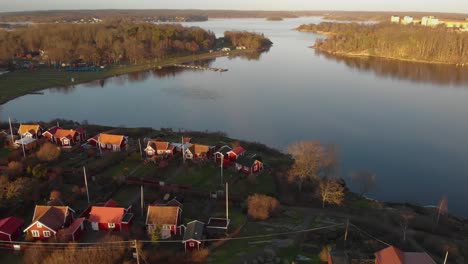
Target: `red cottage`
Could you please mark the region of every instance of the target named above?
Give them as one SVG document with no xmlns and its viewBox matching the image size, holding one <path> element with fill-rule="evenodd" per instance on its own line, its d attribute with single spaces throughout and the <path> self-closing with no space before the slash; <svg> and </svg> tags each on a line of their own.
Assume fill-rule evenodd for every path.
<svg viewBox="0 0 468 264">
<path fill-rule="evenodd" d="M 154 205 L 149 205 L 147 213 L 146 224 L 148 233 L 151 235 L 157 226 L 161 226 L 161 239 L 167 239 L 172 237 L 172 236 L 181 234 L 181 223 L 182 219 L 181 217 L 182 209 L 178 206 Z"/>
<path fill-rule="evenodd" d="M 115 135 L 102 133 L 94 137 L 89 139 L 88 143 L 104 151 L 114 151 L 112 152 L 120 151 L 126 147 L 127 141 L 127 137 L 126 137 L 122 135 Z"/>
<path fill-rule="evenodd" d="M 423 252 L 404 252 L 395 247 L 391 246 L 380 251 L 375 253 L 375 264 L 437 264 L 427 253 Z"/>
<path fill-rule="evenodd" d="M 246 174 L 255 174 L 261 172 L 263 169 L 263 163 L 261 162 L 261 158 L 255 154 L 244 154 L 246 155 L 239 156 L 236 161 L 236 169 Z"/>
<path fill-rule="evenodd" d="M 133 214 L 127 212 L 126 208 L 116 207 L 103 207 L 93 206 L 91 209 L 88 221 L 91 223 L 91 226 L 94 231 L 106 231 L 110 230 L 117 231 L 128 231 L 130 225 L 133 218 Z"/>
<path fill-rule="evenodd" d="M 55 126 L 42 133 L 42 137 L 43 136 L 48 140 L 53 143 L 55 143 L 55 139 L 54 136 L 56 132 L 59 128 L 60 127 Z"/>
<path fill-rule="evenodd" d="M 58 235 L 61 239 L 63 241 L 70 241 L 74 242 L 78 241 L 81 237 L 84 231 L 84 223 L 85 219 L 86 218 L 83 217 L 76 219 L 68 228 L 60 230 Z"/>
<path fill-rule="evenodd" d="M 23 226 L 24 222 L 23 220 L 15 217 L 9 217 L 0 220 L 0 241 L 16 241 L 21 234 L 21 227 Z"/>
<path fill-rule="evenodd" d="M 228 167 L 230 164 L 229 156 L 228 153 L 232 151 L 232 148 L 226 145 L 225 145 L 221 147 L 214 153 L 215 162 L 218 164 L 221 164 L 221 159 L 224 159 L 223 166 Z"/>
<path fill-rule="evenodd" d="M 197 144 L 191 144 L 188 149 L 185 149 L 185 158 L 189 160 L 198 159 L 205 159 L 210 158 L 213 153 L 213 147 Z"/>
<path fill-rule="evenodd" d="M 167 142 L 165 142 L 153 140 L 149 141 L 145 150 L 147 158 L 151 158 L 157 156 L 161 156 L 165 157 L 172 156 L 174 152 L 175 147 L 169 144 L 171 143 Z"/>
<path fill-rule="evenodd" d="M 32 224 L 25 229 L 24 232 L 28 233 L 31 237 L 37 240 L 46 240 L 52 237 L 56 238 L 57 232 L 61 229 L 68 226 L 72 223 L 73 219 L 73 215 L 74 211 L 67 206 L 42 206 L 36 205 L 36 206 L 32 221 Z"/>
<path fill-rule="evenodd" d="M 239 146 L 240 147 L 237 147 L 227 153 L 230 160 L 232 161 L 236 161 L 239 156 L 243 155 L 246 151 L 245 149 Z"/>
<path fill-rule="evenodd" d="M 184 233 L 182 244 L 183 242 L 185 249 L 186 253 L 188 251 L 195 251 L 200 250 L 203 246 L 203 236 L 205 223 L 195 220 L 193 221 L 188 223 Z"/>
</svg>

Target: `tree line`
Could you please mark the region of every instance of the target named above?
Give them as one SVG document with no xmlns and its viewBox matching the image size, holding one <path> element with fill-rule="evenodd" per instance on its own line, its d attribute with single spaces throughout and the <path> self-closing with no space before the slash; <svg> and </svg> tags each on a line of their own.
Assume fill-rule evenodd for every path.
<svg viewBox="0 0 468 264">
<path fill-rule="evenodd" d="M 36 25 L 24 28 L 19 28 L 13 32 L 0 32 L 0 60 L 8 60 L 15 56 L 30 51 L 42 51 L 42 58 L 47 57 L 49 62 L 53 61 L 57 63 L 80 60 L 89 63 L 95 64 L 120 62 L 122 60 L 128 60 L 135 63 L 144 59 L 160 59 L 170 56 L 188 54 L 208 50 L 214 47 L 216 40 L 214 33 L 198 27 L 184 27 L 180 25 L 166 24 L 157 25 L 148 23 L 134 23 L 118 21 L 113 23 L 91 24 L 84 24 L 80 25 L 70 24 Z"/>
<path fill-rule="evenodd" d="M 243 46 L 248 49 L 257 50 L 265 49 L 269 48 L 272 44 L 272 42 L 262 34 L 253 33 L 244 31 L 226 31 L 224 34 L 224 39 L 229 43 L 234 46 Z"/>
<path fill-rule="evenodd" d="M 315 43 L 314 47 L 320 50 L 332 53 L 352 54 L 392 58 L 399 59 L 434 62 L 456 64 L 461 64 L 468 63 L 468 33 L 462 32 L 456 32 L 442 26 L 436 28 L 408 25 L 407 26 L 384 23 L 369 25 L 354 23 L 343 23 L 323 22 L 319 24 L 302 25 L 296 29 L 303 31 L 307 31 L 330 34 L 327 39 L 318 39 Z"/>
</svg>

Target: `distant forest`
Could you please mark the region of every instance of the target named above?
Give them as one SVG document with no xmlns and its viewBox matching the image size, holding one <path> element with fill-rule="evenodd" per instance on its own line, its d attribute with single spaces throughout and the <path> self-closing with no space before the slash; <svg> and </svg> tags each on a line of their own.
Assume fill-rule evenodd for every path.
<svg viewBox="0 0 468 264">
<path fill-rule="evenodd" d="M 431 15 L 446 19 L 465 19 L 468 15 L 466 14 L 429 12 L 375 12 L 353 11 L 251 11 L 229 10 L 162 10 L 99 10 L 41 11 L 18 12 L 0 13 L 0 21 L 7 22 L 14 22 L 23 21 L 47 23 L 63 20 L 88 19 L 95 17 L 103 20 L 119 18 L 123 18 L 135 21 L 142 21 L 146 19 L 155 19 L 175 17 L 182 17 L 189 18 L 191 16 L 196 16 L 212 18 L 264 18 L 273 17 L 292 18 L 304 16 L 321 16 L 326 19 L 339 20 L 362 21 L 387 21 L 393 15 L 406 16 L 406 15 L 418 17 Z"/>
<path fill-rule="evenodd" d="M 207 51 L 215 48 L 216 40 L 215 34 L 198 27 L 184 27 L 180 25 L 168 24 L 155 25 L 148 23 L 135 23 L 121 22 L 117 23 L 89 24 L 63 24 L 37 25 L 18 29 L 11 32 L 0 32 L 0 59 L 5 61 L 32 51 L 42 51 L 42 59 L 46 58 L 49 63 L 53 61 L 57 63 L 79 61 L 90 63 L 98 65 L 104 63 L 115 63 L 125 60 L 136 63 L 142 60 L 158 59 Z M 259 49 L 266 45 L 271 45 L 270 41 L 259 34 L 244 32 L 226 32 L 225 45 L 242 45 L 249 49 Z"/>
<path fill-rule="evenodd" d="M 444 27 L 430 28 L 431 27 L 397 25 L 386 23 L 367 25 L 355 23 L 339 23 L 323 22 L 319 24 L 301 25 L 297 30 L 324 33 L 330 35 L 325 39 L 318 39 L 315 43 L 314 47 L 320 50 L 328 52 L 349 55 L 356 55 L 371 56 L 420 61 L 456 64 L 464 64 L 468 63 L 468 32 L 455 32 Z"/>
</svg>

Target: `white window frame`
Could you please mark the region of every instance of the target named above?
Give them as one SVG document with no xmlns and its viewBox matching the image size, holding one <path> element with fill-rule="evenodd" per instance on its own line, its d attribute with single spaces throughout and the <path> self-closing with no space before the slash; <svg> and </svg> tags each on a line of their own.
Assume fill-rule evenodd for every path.
<svg viewBox="0 0 468 264">
<path fill-rule="evenodd" d="M 108 227 L 111 228 L 115 228 L 115 223 L 108 223 Z"/>
<path fill-rule="evenodd" d="M 170 225 L 163 225 L 162 228 L 164 230 L 171 230 Z"/>
<path fill-rule="evenodd" d="M 43 235 L 46 239 L 47 238 L 51 236 L 51 232 L 49 231 L 43 231 Z"/>
<path fill-rule="evenodd" d="M 37 230 L 31 230 L 32 237 L 40 237 L 40 232 Z"/>
<path fill-rule="evenodd" d="M 153 150 L 149 150 L 148 149 L 147 154 L 151 156 L 154 155 L 154 151 Z"/>
<path fill-rule="evenodd" d="M 195 245 L 195 243 L 193 242 L 189 242 L 189 247 L 194 247 Z"/>
<path fill-rule="evenodd" d="M 69 139 L 64 139 L 63 142 L 64 146 L 65 145 L 71 144 L 69 142 Z"/>
<path fill-rule="evenodd" d="M 41 223 L 37 223 L 37 225 L 35 225 L 39 228 L 42 228 L 43 227 Z"/>
</svg>

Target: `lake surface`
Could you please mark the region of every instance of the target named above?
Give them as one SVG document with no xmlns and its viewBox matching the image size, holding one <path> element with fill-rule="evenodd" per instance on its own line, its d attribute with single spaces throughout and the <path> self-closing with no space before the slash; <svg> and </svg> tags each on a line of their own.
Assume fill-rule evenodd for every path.
<svg viewBox="0 0 468 264">
<path fill-rule="evenodd" d="M 0 106 L 0 119 L 5 120 L 10 116 L 21 122 L 61 118 L 100 124 L 133 127 L 145 126 L 196 130 L 223 131 L 232 137 L 261 142 L 281 149 L 298 140 L 316 139 L 339 146 L 342 176 L 347 178 L 351 172 L 364 169 L 377 173 L 377 187 L 368 195 L 381 200 L 418 202 L 424 205 L 436 204 L 444 194 L 448 197 L 449 211 L 468 217 L 468 70 L 452 66 L 421 64 L 375 59 L 355 59 L 335 57 L 319 53 L 309 48 L 320 35 L 289 30 L 304 23 L 320 22 L 320 18 L 300 18 L 274 22 L 257 19 L 215 20 L 190 24 L 213 30 L 218 36 L 226 30 L 244 30 L 262 32 L 274 42 L 274 46 L 258 58 L 220 58 L 208 62 L 212 67 L 229 68 L 227 73 L 191 70 L 176 70 L 148 71 L 70 87 L 44 90 L 44 95 L 27 95 Z"/>
</svg>

